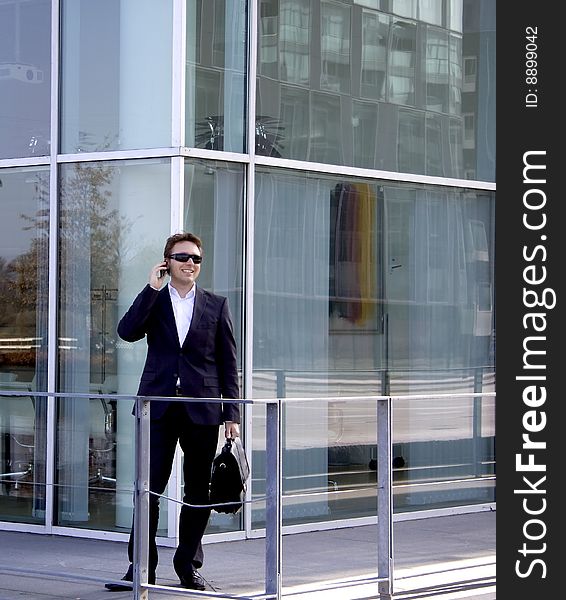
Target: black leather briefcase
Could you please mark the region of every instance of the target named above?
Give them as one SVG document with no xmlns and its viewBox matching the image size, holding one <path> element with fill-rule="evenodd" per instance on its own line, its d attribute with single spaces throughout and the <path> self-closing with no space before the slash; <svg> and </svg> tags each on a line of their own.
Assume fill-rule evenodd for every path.
<svg viewBox="0 0 566 600">
<path fill-rule="evenodd" d="M 241 509 L 250 471 L 246 455 L 240 438 L 227 438 L 222 449 L 214 459 L 212 467 L 210 490 L 210 500 L 213 510 L 220 513 L 236 513 Z"/>
</svg>

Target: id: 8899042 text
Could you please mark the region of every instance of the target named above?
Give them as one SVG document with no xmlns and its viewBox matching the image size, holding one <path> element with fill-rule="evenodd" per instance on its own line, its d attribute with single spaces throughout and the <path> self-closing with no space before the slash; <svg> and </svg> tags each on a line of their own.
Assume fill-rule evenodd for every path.
<svg viewBox="0 0 566 600">
<path fill-rule="evenodd" d="M 538 26 L 526 26 L 525 31 L 525 82 L 527 89 L 525 96 L 525 106 L 528 108 L 538 108 L 538 86 L 539 82 L 538 53 Z"/>
</svg>

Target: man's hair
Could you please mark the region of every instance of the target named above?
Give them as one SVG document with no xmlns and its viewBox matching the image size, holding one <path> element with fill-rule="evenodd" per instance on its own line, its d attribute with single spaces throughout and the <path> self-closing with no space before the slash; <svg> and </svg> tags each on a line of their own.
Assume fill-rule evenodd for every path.
<svg viewBox="0 0 566 600">
<path fill-rule="evenodd" d="M 198 247 L 202 256 L 202 242 L 200 238 L 196 235 L 192 233 L 188 232 L 181 232 L 172 235 L 167 239 L 165 244 L 164 251 L 164 258 L 168 257 L 173 247 L 176 243 L 184 241 L 188 241 L 193 243 Z"/>
</svg>

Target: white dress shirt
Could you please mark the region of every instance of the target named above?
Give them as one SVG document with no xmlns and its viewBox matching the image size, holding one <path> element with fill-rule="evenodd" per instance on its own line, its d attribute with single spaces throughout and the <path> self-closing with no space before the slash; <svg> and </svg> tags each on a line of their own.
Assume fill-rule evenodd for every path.
<svg viewBox="0 0 566 600">
<path fill-rule="evenodd" d="M 191 323 L 194 307 L 196 285 L 193 285 L 192 289 L 184 298 L 180 296 L 177 290 L 170 284 L 168 284 L 173 308 L 180 345 L 182 346 L 188 332 Z"/>
</svg>

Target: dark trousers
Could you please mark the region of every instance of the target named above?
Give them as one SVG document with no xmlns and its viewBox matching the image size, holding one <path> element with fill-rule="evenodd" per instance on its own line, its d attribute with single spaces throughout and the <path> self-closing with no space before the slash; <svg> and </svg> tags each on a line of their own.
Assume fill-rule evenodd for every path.
<svg viewBox="0 0 566 600">
<path fill-rule="evenodd" d="M 192 505 L 209 504 L 209 489 L 211 469 L 218 443 L 219 425 L 196 425 L 189 418 L 182 403 L 171 403 L 163 416 L 150 422 L 150 490 L 158 494 L 163 494 L 170 476 L 177 442 L 178 441 L 184 454 L 183 461 L 184 489 L 183 502 Z M 201 543 L 211 512 L 211 508 L 193 508 L 185 505 L 181 507 L 179 526 L 179 543 L 174 556 L 173 565 L 178 575 L 183 575 L 202 566 L 204 556 Z M 159 497 L 152 494 L 149 497 L 149 570 L 150 578 L 154 576 L 158 562 L 158 552 L 156 542 L 159 513 Z M 128 557 L 132 564 L 134 541 L 132 527 L 128 547 Z"/>
</svg>

